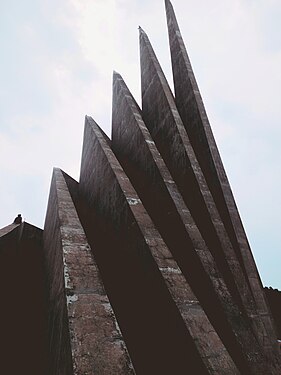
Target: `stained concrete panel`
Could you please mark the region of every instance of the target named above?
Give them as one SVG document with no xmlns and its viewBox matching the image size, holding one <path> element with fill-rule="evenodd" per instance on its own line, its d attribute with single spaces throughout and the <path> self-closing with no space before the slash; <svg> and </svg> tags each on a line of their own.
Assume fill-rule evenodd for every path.
<svg viewBox="0 0 281 375">
<path fill-rule="evenodd" d="M 218 266 L 226 281 L 230 280 L 229 270 L 239 292 L 242 303 L 237 298 L 237 303 L 244 309 L 260 343 L 265 349 L 269 357 L 266 363 L 274 363 L 279 360 L 272 351 L 272 345 L 263 345 L 270 342 L 271 336 L 265 325 L 268 316 L 262 319 L 256 314 L 255 305 L 246 280 L 217 210 L 215 203 L 206 183 L 203 173 L 199 165 L 176 107 L 173 96 L 146 34 L 140 28 L 140 40 L 142 75 L 142 99 L 143 107 L 142 112 L 144 120 L 151 133 L 153 138 L 181 193 L 206 243 L 216 260 Z M 228 264 L 228 269 L 220 263 L 224 258 Z M 230 289 L 234 298 L 233 289 Z M 270 343 L 275 343 L 274 338 Z M 277 363 L 278 370 L 280 365 Z"/>
<path fill-rule="evenodd" d="M 259 276 L 246 236 L 234 199 L 212 131 L 209 122 L 195 77 L 193 71 L 179 28 L 171 2 L 166 0 L 166 9 L 173 74 L 175 90 L 175 97 L 176 105 L 196 156 L 207 182 L 234 249 L 240 262 L 255 301 L 255 307 L 263 322 L 265 329 L 260 329 L 260 341 L 263 341 L 265 350 L 269 352 L 276 349 L 275 339 L 276 335 L 273 328 L 270 314 L 268 310 Z"/>
<path fill-rule="evenodd" d="M 230 289 L 233 297 L 242 309 L 250 310 L 248 315 L 252 315 L 254 303 L 244 275 L 229 239 L 203 175 L 176 107 L 173 96 L 147 36 L 140 28 L 140 40 L 142 75 L 142 88 L 143 118 L 154 140 L 156 145 L 180 191 L 209 249 L 212 253 L 222 274 Z"/>
<path fill-rule="evenodd" d="M 130 182 L 110 148 L 110 142 L 91 118 L 87 117 L 86 121 L 80 181 L 81 191 L 91 207 L 104 217 L 104 231 L 110 240 L 110 248 L 103 248 L 104 258 L 100 259 L 106 269 L 112 264 L 109 275 L 102 274 L 104 280 L 137 373 L 144 374 L 162 373 L 166 374 L 187 372 L 198 373 L 217 373 L 219 361 L 222 373 L 237 373 L 237 370 L 210 324 L 205 314 L 184 278 L 176 262 L 151 221 Z M 223 356 L 218 362 L 218 353 Z"/>
<path fill-rule="evenodd" d="M 262 359 L 262 354 L 255 336 L 248 325 L 248 319 L 243 316 L 233 301 L 225 284 L 217 268 L 213 258 L 196 226 L 190 213 L 150 135 L 142 119 L 141 112 L 123 80 L 116 72 L 113 79 L 112 147 L 112 148 L 122 165 L 137 191 L 144 205 L 164 240 L 170 249 L 199 300 L 225 345 L 236 360 L 242 362 L 242 358 L 248 352 L 248 357 L 260 356 Z M 241 346 L 237 348 L 236 339 Z"/>
<path fill-rule="evenodd" d="M 46 260 L 50 290 L 50 303 L 51 309 L 49 318 L 51 343 L 51 360 L 52 366 L 50 370 L 52 374 L 73 374 L 77 375 L 92 374 L 135 374 L 113 311 L 103 286 L 98 268 L 78 217 L 69 189 L 78 190 L 78 183 L 59 169 L 54 169 L 44 233 Z"/>
</svg>

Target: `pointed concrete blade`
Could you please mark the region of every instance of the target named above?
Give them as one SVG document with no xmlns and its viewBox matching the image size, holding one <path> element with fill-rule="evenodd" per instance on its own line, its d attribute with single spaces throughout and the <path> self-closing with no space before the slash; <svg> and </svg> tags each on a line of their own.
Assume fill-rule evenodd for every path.
<svg viewBox="0 0 281 375">
<path fill-rule="evenodd" d="M 213 258 L 194 222 L 178 190 L 141 117 L 141 113 L 125 83 L 120 75 L 115 75 L 113 82 L 112 146 L 114 151 L 138 193 L 149 214 L 182 270 L 215 328 L 227 347 L 231 344 L 231 340 L 237 340 L 228 333 L 232 330 L 240 338 L 240 342 L 251 342 L 251 348 L 244 347 L 240 353 L 253 350 L 253 344 L 259 352 L 257 341 L 246 322 L 242 323 L 243 319 L 239 311 L 233 302 L 228 290 L 217 268 Z M 209 294 L 211 292 L 207 285 L 209 282 L 213 285 L 211 299 Z M 212 311 L 214 305 L 221 306 L 221 310 Z M 240 321 L 239 327 L 235 327 L 235 321 Z M 220 329 L 228 325 L 230 330 Z M 223 264 L 223 270 L 228 266 Z M 200 282 L 197 275 L 201 275 Z"/>
<path fill-rule="evenodd" d="M 208 325 L 213 336 L 214 332 L 209 321 L 190 288 L 172 255 L 154 226 L 143 205 L 118 161 L 104 139 L 97 124 L 91 119 L 87 117 L 85 132 L 85 139 L 80 184 L 90 206 L 95 207 L 99 214 L 105 217 L 103 224 L 106 237 L 105 241 L 111 237 L 112 245 L 103 249 L 105 260 L 112 265 L 110 276 L 114 285 L 107 283 L 108 289 L 117 288 L 118 294 L 118 302 L 115 309 L 128 346 L 137 372 L 144 373 L 179 373 L 184 370 L 202 374 L 212 373 L 208 369 L 212 369 L 213 348 L 221 345 L 223 363 L 235 375 L 237 371 L 230 357 L 225 353 L 220 340 L 216 334 L 213 338 L 209 337 L 215 347 L 204 348 L 204 334 L 208 335 Z M 202 350 L 208 350 L 210 357 L 201 357 Z M 194 339 L 200 325 L 202 336 Z M 124 304 L 122 311 L 118 313 L 120 303 Z M 91 171 L 91 177 L 85 179 L 88 174 L 87 170 Z M 115 79 L 120 80 L 116 74 Z M 188 351 L 190 356 L 185 356 Z M 125 117 L 126 123 L 129 119 Z"/>
<path fill-rule="evenodd" d="M 131 375 L 135 374 L 127 350 L 126 345 L 120 332 L 116 318 L 104 287 L 95 257 L 95 247 L 90 248 L 76 209 L 79 205 L 79 184 L 60 169 L 54 168 L 44 232 L 44 239 L 45 261 L 50 287 L 50 300 L 49 321 L 52 322 L 50 333 L 52 345 L 51 349 L 54 357 L 58 357 L 57 353 L 60 353 L 59 365 L 63 368 L 68 364 L 68 360 L 73 363 L 75 370 L 80 373 L 92 373 L 93 368 L 97 369 L 102 368 L 105 373 L 111 373 Z M 56 371 L 58 364 L 51 362 L 52 373 Z M 95 355 L 98 347 L 100 355 Z M 62 341 L 65 349 L 61 351 Z M 66 290 L 66 296 L 62 291 Z M 59 319 L 61 323 L 55 323 Z"/>
<path fill-rule="evenodd" d="M 269 311 L 266 303 L 263 288 L 258 273 L 234 199 L 207 116 L 202 99 L 182 37 L 171 2 L 167 0 L 165 1 L 173 75 L 174 80 L 176 105 L 188 135 L 189 139 L 213 197 L 220 215 L 232 244 L 251 289 L 255 302 L 257 311 L 263 322 L 264 328 L 259 329 L 259 339 L 267 352 L 276 351 L 276 346 L 273 338 L 275 335 Z"/>
</svg>

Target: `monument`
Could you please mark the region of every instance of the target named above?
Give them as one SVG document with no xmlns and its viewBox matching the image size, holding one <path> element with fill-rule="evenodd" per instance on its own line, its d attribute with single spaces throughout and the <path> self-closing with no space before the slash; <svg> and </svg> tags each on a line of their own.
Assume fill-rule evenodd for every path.
<svg viewBox="0 0 281 375">
<path fill-rule="evenodd" d="M 138 105 L 120 74 L 113 72 L 112 138 L 108 137 L 91 117 L 86 116 L 79 183 L 60 169 L 54 169 L 43 231 L 24 222 L 17 221 L 0 231 L 0 251 L 3 285 L 14 263 L 18 272 L 13 273 L 10 290 L 5 291 L 6 304 L 1 320 L 9 323 L 4 331 L 4 339 L 11 344 L 6 348 L 4 365 L 13 373 L 43 374 L 47 375 L 173 374 L 264 375 L 281 373 L 281 364 L 276 328 L 216 144 L 171 3 L 165 0 L 175 91 L 173 95 L 146 33 L 139 27 L 141 66 L 142 107 Z M 11 332 L 10 328 L 17 319 L 9 313 L 18 305 L 11 296 L 22 286 L 28 291 L 28 299 L 22 298 L 25 315 Z M 18 337 L 23 350 L 20 362 L 10 363 L 9 358 L 14 342 Z"/>
</svg>

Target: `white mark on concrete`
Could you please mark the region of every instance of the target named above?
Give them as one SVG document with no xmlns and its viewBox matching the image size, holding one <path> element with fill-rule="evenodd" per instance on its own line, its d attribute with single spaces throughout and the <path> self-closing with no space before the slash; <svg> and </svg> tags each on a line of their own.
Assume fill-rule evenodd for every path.
<svg viewBox="0 0 281 375">
<path fill-rule="evenodd" d="M 142 202 L 141 201 L 140 199 L 132 198 L 127 198 L 128 203 L 131 205 L 136 205 Z"/>
<path fill-rule="evenodd" d="M 72 304 L 74 302 L 78 301 L 78 296 L 76 295 L 67 295 L 67 305 Z"/>
<path fill-rule="evenodd" d="M 181 274 L 181 270 L 177 268 L 177 269 L 169 267 L 161 267 L 159 268 L 161 272 L 164 272 L 177 274 Z"/>
<path fill-rule="evenodd" d="M 146 138 L 146 143 L 153 144 L 154 144 L 154 141 L 147 139 Z"/>
<path fill-rule="evenodd" d="M 64 269 L 64 274 L 65 288 L 71 289 L 71 281 L 70 276 L 68 271 L 68 267 L 66 262 L 65 257 L 63 257 Z"/>
<path fill-rule="evenodd" d="M 104 303 L 102 303 L 107 313 L 112 317 L 115 327 L 117 333 L 117 337 L 115 339 L 115 345 L 117 345 L 123 343 L 122 336 L 122 334 L 119 326 L 113 311 L 110 303 L 108 302 Z"/>
<path fill-rule="evenodd" d="M 106 303 L 102 303 L 103 307 L 104 307 L 106 312 L 110 314 L 113 314 L 113 311 L 109 302 L 104 302 Z"/>
<path fill-rule="evenodd" d="M 121 339 L 122 335 L 122 334 L 118 323 L 114 315 L 114 322 L 116 330 L 118 333 Z"/>
</svg>

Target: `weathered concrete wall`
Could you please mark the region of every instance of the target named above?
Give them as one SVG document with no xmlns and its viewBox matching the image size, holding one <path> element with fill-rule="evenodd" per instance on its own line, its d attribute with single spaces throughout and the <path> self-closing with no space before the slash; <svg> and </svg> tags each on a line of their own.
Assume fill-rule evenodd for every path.
<svg viewBox="0 0 281 375">
<path fill-rule="evenodd" d="M 247 318 L 241 314 L 230 294 L 223 279 L 218 271 L 213 258 L 194 222 L 190 213 L 156 147 L 142 119 L 141 114 L 130 93 L 120 75 L 115 74 L 113 87 L 112 148 L 120 160 L 126 172 L 136 189 L 149 214 L 172 253 L 211 321 L 222 340 L 237 362 L 240 361 L 240 367 L 247 366 L 247 357 L 262 361 L 263 354 L 254 335 L 249 326 Z"/>
<path fill-rule="evenodd" d="M 251 305 L 253 303 L 250 291 L 247 287 L 247 283 L 227 235 L 204 177 L 190 143 L 175 104 L 173 96 L 146 34 L 141 29 L 140 34 L 140 40 L 142 75 L 142 89 L 143 115 L 144 121 L 151 133 L 153 139 L 189 209 L 193 218 L 216 262 L 234 298 L 242 310 L 248 308 L 252 312 Z"/>
<path fill-rule="evenodd" d="M 54 169 L 48 212 L 44 232 L 46 259 L 48 268 L 50 291 L 50 335 L 51 339 L 50 346 L 52 366 L 50 370 L 52 374 L 98 375 L 123 374 L 134 374 L 133 369 L 113 312 L 102 283 L 98 269 L 77 214 L 70 192 L 77 197 L 78 183 L 58 169 Z M 57 244 L 55 248 L 52 244 Z"/>
<path fill-rule="evenodd" d="M 56 188 L 56 182 L 54 174 L 53 175 L 50 191 L 44 229 L 44 251 L 45 265 L 48 293 L 48 328 L 49 350 L 49 357 L 48 370 L 51 375 L 73 375 L 73 370 L 68 323 L 68 317 L 66 299 L 66 295 L 64 275 L 64 268 L 61 237 L 60 220 L 58 213 L 58 200 Z"/>
<path fill-rule="evenodd" d="M 172 94 L 146 34 L 140 28 L 140 39 L 142 82 L 142 98 L 143 106 L 142 115 L 156 145 L 178 187 L 181 194 L 194 219 L 197 226 L 201 233 L 208 248 L 216 260 L 219 269 L 228 285 L 233 296 L 242 309 L 251 309 L 251 297 L 237 259 L 229 241 L 222 222 L 218 214 L 217 210 L 191 146 L 188 137 L 176 108 Z M 256 352 L 255 356 L 250 356 L 252 362 L 251 367 L 262 365 L 262 357 Z M 236 285 L 241 300 L 238 299 L 232 284 Z M 259 328 L 263 328 L 259 321 L 253 321 Z M 248 315 L 250 323 L 252 318 L 256 318 L 254 314 Z M 242 359 L 240 355 L 236 355 L 236 360 Z M 249 341 L 246 347 L 251 350 Z M 255 371 L 263 371 L 260 369 L 255 369 Z M 231 355 L 235 355 L 234 349 Z"/>
<path fill-rule="evenodd" d="M 2 287 L 2 303 L 0 311 L 1 369 L 4 374 L 69 375 L 148 375 L 153 374 L 280 375 L 280 356 L 277 350 L 275 329 L 252 255 L 216 145 L 170 1 L 165 0 L 176 94 L 174 98 L 146 34 L 140 28 L 140 37 L 143 109 L 139 108 L 120 75 L 114 74 L 113 95 L 112 142 L 90 117 L 86 116 L 80 184 L 59 169 L 54 169 L 43 236 L 41 230 L 26 223 L 19 225 L 12 224 L 0 230 L 0 280 Z M 267 290 L 274 317 L 278 325 L 279 301 L 275 291 Z"/>
<path fill-rule="evenodd" d="M 257 311 L 263 324 L 264 328 L 259 324 L 257 330 L 260 340 L 268 354 L 277 353 L 277 348 L 274 337 L 276 337 L 272 324 L 270 315 L 265 301 L 261 282 L 258 273 L 246 236 L 220 156 L 216 144 L 208 119 L 194 74 L 180 32 L 172 6 L 169 0 L 166 0 L 166 8 L 168 28 L 174 80 L 176 105 L 190 140 L 192 146 L 209 187 L 234 249 L 236 253 L 247 281 L 250 286 L 255 302 L 253 309 Z M 249 316 L 253 315 L 253 312 L 249 311 Z"/>
<path fill-rule="evenodd" d="M 239 373 L 215 332 L 169 251 L 153 225 L 141 202 L 111 150 L 109 146 L 109 142 L 92 119 L 86 118 L 80 182 L 81 189 L 90 206 L 100 215 L 104 217 L 104 233 L 111 238 L 109 248 L 103 247 L 104 257 L 101 261 L 104 268 L 108 268 L 112 262 L 114 268 L 104 279 L 110 297 L 138 374 L 146 374 L 158 373 L 166 374 L 190 371 L 194 373 Z"/>
<path fill-rule="evenodd" d="M 19 225 L 13 224 L 0 230 L 0 272 L 1 294 L 0 324 L 1 360 L 1 373 L 10 375 L 27 374 L 50 375 L 46 372 L 47 360 L 47 344 L 46 305 L 44 284 L 42 234 L 42 230 L 27 223 L 23 223 Z"/>
</svg>

